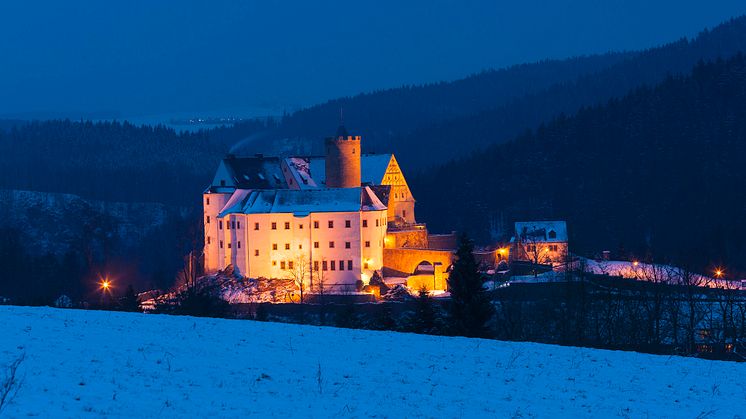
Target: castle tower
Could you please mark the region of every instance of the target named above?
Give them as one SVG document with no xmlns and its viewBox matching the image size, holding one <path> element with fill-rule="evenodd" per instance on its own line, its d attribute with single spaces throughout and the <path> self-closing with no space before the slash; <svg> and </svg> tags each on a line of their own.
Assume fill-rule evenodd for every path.
<svg viewBox="0 0 746 419">
<path fill-rule="evenodd" d="M 326 186 L 329 188 L 348 188 L 361 186 L 361 166 L 360 147 L 361 137 L 349 135 L 344 126 L 339 126 L 336 136 L 327 138 L 325 143 L 326 149 L 325 167 L 326 177 Z"/>
</svg>

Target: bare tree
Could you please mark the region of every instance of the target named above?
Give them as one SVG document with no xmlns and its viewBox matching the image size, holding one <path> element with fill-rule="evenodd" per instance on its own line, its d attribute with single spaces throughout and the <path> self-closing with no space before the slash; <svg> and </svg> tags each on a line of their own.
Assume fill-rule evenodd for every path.
<svg viewBox="0 0 746 419">
<path fill-rule="evenodd" d="M 633 272 L 636 279 L 646 281 L 650 286 L 644 287 L 642 293 L 639 297 L 642 307 L 645 312 L 647 343 L 658 349 L 663 342 L 664 314 L 668 300 L 668 296 L 672 295 L 669 285 L 674 281 L 674 273 L 669 265 L 661 264 L 657 264 L 653 263 L 641 264 L 634 262 L 632 268 Z"/>
<path fill-rule="evenodd" d="M 196 251 L 190 251 L 184 258 L 184 265 L 177 275 L 177 287 L 182 286 L 186 288 L 187 290 L 192 289 L 197 285 L 197 279 L 199 276 L 200 268 L 198 263 Z"/>
<path fill-rule="evenodd" d="M 677 282 L 681 291 L 681 296 L 684 306 L 685 321 L 683 327 L 685 334 L 686 349 L 687 353 L 692 353 L 696 352 L 696 342 L 695 338 L 698 334 L 699 328 L 704 318 L 702 288 L 708 285 L 708 279 L 696 274 L 688 268 L 679 268 L 676 270 L 677 276 Z"/>
<path fill-rule="evenodd" d="M 723 280 L 718 282 L 715 289 L 716 311 L 715 317 L 720 326 L 719 343 L 725 345 L 729 344 L 734 345 L 738 342 L 738 327 L 737 323 L 738 311 L 736 296 L 736 290 L 740 288 L 734 281 Z"/>
<path fill-rule="evenodd" d="M 321 260 L 314 264 L 311 275 L 311 291 L 315 294 L 319 307 L 319 322 L 323 325 L 326 321 L 326 295 L 327 291 L 326 286 L 325 272 L 323 268 L 323 265 L 327 259 L 322 258 Z"/>
<path fill-rule="evenodd" d="M 18 367 L 21 365 L 25 358 L 25 354 L 21 354 L 7 367 L 7 371 L 2 381 L 0 381 L 0 415 L 4 408 L 14 399 L 21 387 L 22 381 L 18 376 Z"/>
<path fill-rule="evenodd" d="M 310 262 L 304 254 L 298 254 L 293 260 L 288 262 L 286 272 L 288 278 L 293 280 L 295 285 L 298 289 L 300 294 L 300 303 L 302 304 L 306 301 L 304 300 L 306 288 L 306 278 L 312 275 Z"/>
</svg>

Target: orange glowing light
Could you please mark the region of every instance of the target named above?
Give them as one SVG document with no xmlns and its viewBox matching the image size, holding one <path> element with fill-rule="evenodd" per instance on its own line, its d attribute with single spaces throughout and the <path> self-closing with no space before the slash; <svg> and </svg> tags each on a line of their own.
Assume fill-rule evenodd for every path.
<svg viewBox="0 0 746 419">
<path fill-rule="evenodd" d="M 111 286 L 111 282 L 107 279 L 103 279 L 101 283 L 101 288 L 105 291 L 109 290 Z"/>
<path fill-rule="evenodd" d="M 722 269 L 719 268 L 715 270 L 715 276 L 719 278 L 723 276 L 724 273 Z"/>
<path fill-rule="evenodd" d="M 498 248 L 498 253 L 502 254 L 503 255 L 507 253 L 507 249 L 505 248 L 500 248 L 499 250 Z"/>
<path fill-rule="evenodd" d="M 639 264 L 639 262 L 637 261 L 633 261 L 633 266 L 638 266 Z"/>
</svg>

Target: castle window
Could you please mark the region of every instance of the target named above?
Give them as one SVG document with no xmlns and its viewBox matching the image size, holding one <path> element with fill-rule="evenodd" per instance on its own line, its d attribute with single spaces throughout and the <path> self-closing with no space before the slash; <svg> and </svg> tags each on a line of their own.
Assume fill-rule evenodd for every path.
<svg viewBox="0 0 746 419">
<path fill-rule="evenodd" d="M 290 228 L 290 222 L 285 222 L 284 225 L 285 230 L 289 230 Z"/>
<path fill-rule="evenodd" d="M 222 250 L 223 246 L 223 242 L 222 239 L 219 243 L 219 246 Z"/>
<path fill-rule="evenodd" d="M 255 249 L 255 253 L 254 251 L 255 256 L 257 256 L 258 257 L 260 253 L 259 249 Z"/>
<path fill-rule="evenodd" d="M 239 240 L 237 243 L 237 248 L 240 249 L 241 247 L 241 243 Z"/>
<path fill-rule="evenodd" d="M 259 230 L 259 223 L 257 222 L 255 223 L 254 224 L 254 230 Z"/>
<path fill-rule="evenodd" d="M 368 262 L 365 262 L 363 266 L 364 269 L 368 269 L 369 265 L 368 267 Z"/>
<path fill-rule="evenodd" d="M 328 267 L 327 265 L 327 261 L 325 260 L 323 261 L 322 262 L 322 269 L 323 271 L 327 271 Z"/>
<path fill-rule="evenodd" d="M 236 224 L 237 224 L 237 228 L 239 229 L 241 228 L 240 223 L 240 221 L 237 221 Z"/>
<path fill-rule="evenodd" d="M 298 246 L 299 250 L 302 250 L 302 244 L 299 244 Z"/>
<path fill-rule="evenodd" d="M 344 271 L 344 262 L 345 261 L 341 260 L 339 262 L 339 269 L 340 271 Z"/>
<path fill-rule="evenodd" d="M 370 247 L 370 241 L 365 241 L 365 247 L 368 248 Z"/>
<path fill-rule="evenodd" d="M 299 226 L 299 229 L 303 229 L 304 224 L 303 226 L 303 224 L 299 224 L 298 228 Z"/>
<path fill-rule="evenodd" d="M 222 230 L 223 228 L 223 223 L 221 219 L 219 222 L 219 229 Z"/>
<path fill-rule="evenodd" d="M 281 261 L 280 264 L 280 268 L 282 269 L 286 269 L 286 263 L 285 261 Z"/>
<path fill-rule="evenodd" d="M 271 228 L 272 230 L 276 230 L 277 229 L 277 225 L 276 222 L 272 222 L 271 224 Z"/>
<path fill-rule="evenodd" d="M 328 228 L 333 228 L 334 226 L 334 222 L 331 220 L 329 220 L 328 223 Z"/>
<path fill-rule="evenodd" d="M 231 247 L 231 243 L 228 243 L 227 246 L 229 250 Z"/>
<path fill-rule="evenodd" d="M 231 226 L 231 222 L 230 220 L 226 220 L 226 224 L 225 222 L 226 228 L 228 230 L 230 230 Z"/>
<path fill-rule="evenodd" d="M 274 261 L 272 261 L 272 266 L 276 266 L 277 265 L 277 261 L 272 260 Z"/>
<path fill-rule="evenodd" d="M 362 221 L 362 225 L 365 229 L 366 228 L 368 227 L 368 223 L 367 221 L 369 220 L 365 219 L 363 220 Z"/>
<path fill-rule="evenodd" d="M 272 246 L 272 250 L 277 250 L 278 248 L 277 244 L 275 243 L 273 243 Z"/>
<path fill-rule="evenodd" d="M 207 244 L 210 244 L 211 242 L 211 238 L 209 235 L 207 238 Z"/>
<path fill-rule="evenodd" d="M 208 196 L 206 199 L 206 205 L 210 205 L 210 200 Z"/>
<path fill-rule="evenodd" d="M 353 270 L 353 262 L 352 260 L 348 260 L 347 263 L 347 269 L 351 271 Z"/>
<path fill-rule="evenodd" d="M 335 245 L 334 241 L 330 241 L 329 244 L 329 248 L 334 248 L 335 246 Z"/>
<path fill-rule="evenodd" d="M 379 221 L 380 220 L 376 219 L 376 227 L 379 227 Z"/>
<path fill-rule="evenodd" d="M 294 262 L 293 261 L 289 261 L 288 264 L 288 269 L 293 269 L 294 265 Z"/>
<path fill-rule="evenodd" d="M 345 220 L 345 228 L 351 228 L 351 221 L 349 220 Z"/>
<path fill-rule="evenodd" d="M 403 217 L 406 217 L 406 210 L 403 210 L 402 213 Z"/>
<path fill-rule="evenodd" d="M 207 216 L 206 219 L 206 223 L 209 224 L 210 222 L 210 216 Z"/>
<path fill-rule="evenodd" d="M 319 228 L 319 223 L 318 221 L 314 221 L 314 228 L 317 229 Z"/>
<path fill-rule="evenodd" d="M 350 249 L 351 247 L 351 242 L 345 242 L 345 247 L 346 249 Z"/>
<path fill-rule="evenodd" d="M 314 271 L 318 271 L 319 269 L 319 263 L 318 261 L 314 261 L 313 264 L 313 269 Z"/>
<path fill-rule="evenodd" d="M 285 245 L 285 250 L 290 250 L 290 245 L 291 244 L 287 243 Z"/>
<path fill-rule="evenodd" d="M 318 249 L 319 247 L 319 242 L 314 242 L 313 247 L 314 245 L 314 248 Z"/>
<path fill-rule="evenodd" d="M 330 269 L 331 271 L 335 271 L 336 269 L 336 261 L 332 260 L 331 262 L 330 260 Z"/>
<path fill-rule="evenodd" d="M 236 227 L 236 221 L 232 221 L 232 229 L 235 229 Z"/>
</svg>

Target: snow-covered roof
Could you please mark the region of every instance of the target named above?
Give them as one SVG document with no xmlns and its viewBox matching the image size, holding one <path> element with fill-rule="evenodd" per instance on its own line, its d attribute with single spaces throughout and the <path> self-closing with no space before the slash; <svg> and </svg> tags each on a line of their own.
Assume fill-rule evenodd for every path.
<svg viewBox="0 0 746 419">
<path fill-rule="evenodd" d="M 261 189 L 251 190 L 239 189 L 234 192 L 220 213 L 219 217 L 235 213 L 249 214 L 264 213 L 291 213 L 299 216 L 303 216 L 317 212 L 352 212 L 378 210 L 385 210 L 386 208 L 371 189 L 367 187 L 357 188 L 311 189 L 305 190 L 281 189 Z"/>
<path fill-rule="evenodd" d="M 515 235 L 522 241 L 547 242 L 567 242 L 568 240 L 566 221 L 531 221 L 527 222 L 515 222 Z"/>
<path fill-rule="evenodd" d="M 303 156 L 283 158 L 263 157 L 232 157 L 224 159 L 219 167 L 212 184 L 213 189 L 219 187 L 221 183 L 227 187 L 247 189 L 282 189 L 293 187 L 291 180 L 301 189 L 317 189 L 325 187 L 325 156 Z M 393 156 L 392 154 L 363 154 L 361 158 L 361 183 L 365 185 L 380 185 Z M 289 173 L 283 170 L 289 168 Z"/>
<path fill-rule="evenodd" d="M 228 157 L 223 160 L 220 165 L 213 180 L 212 187 L 215 188 L 223 186 L 246 189 L 275 189 L 288 187 L 286 180 L 282 172 L 279 158 L 275 157 Z"/>
</svg>

